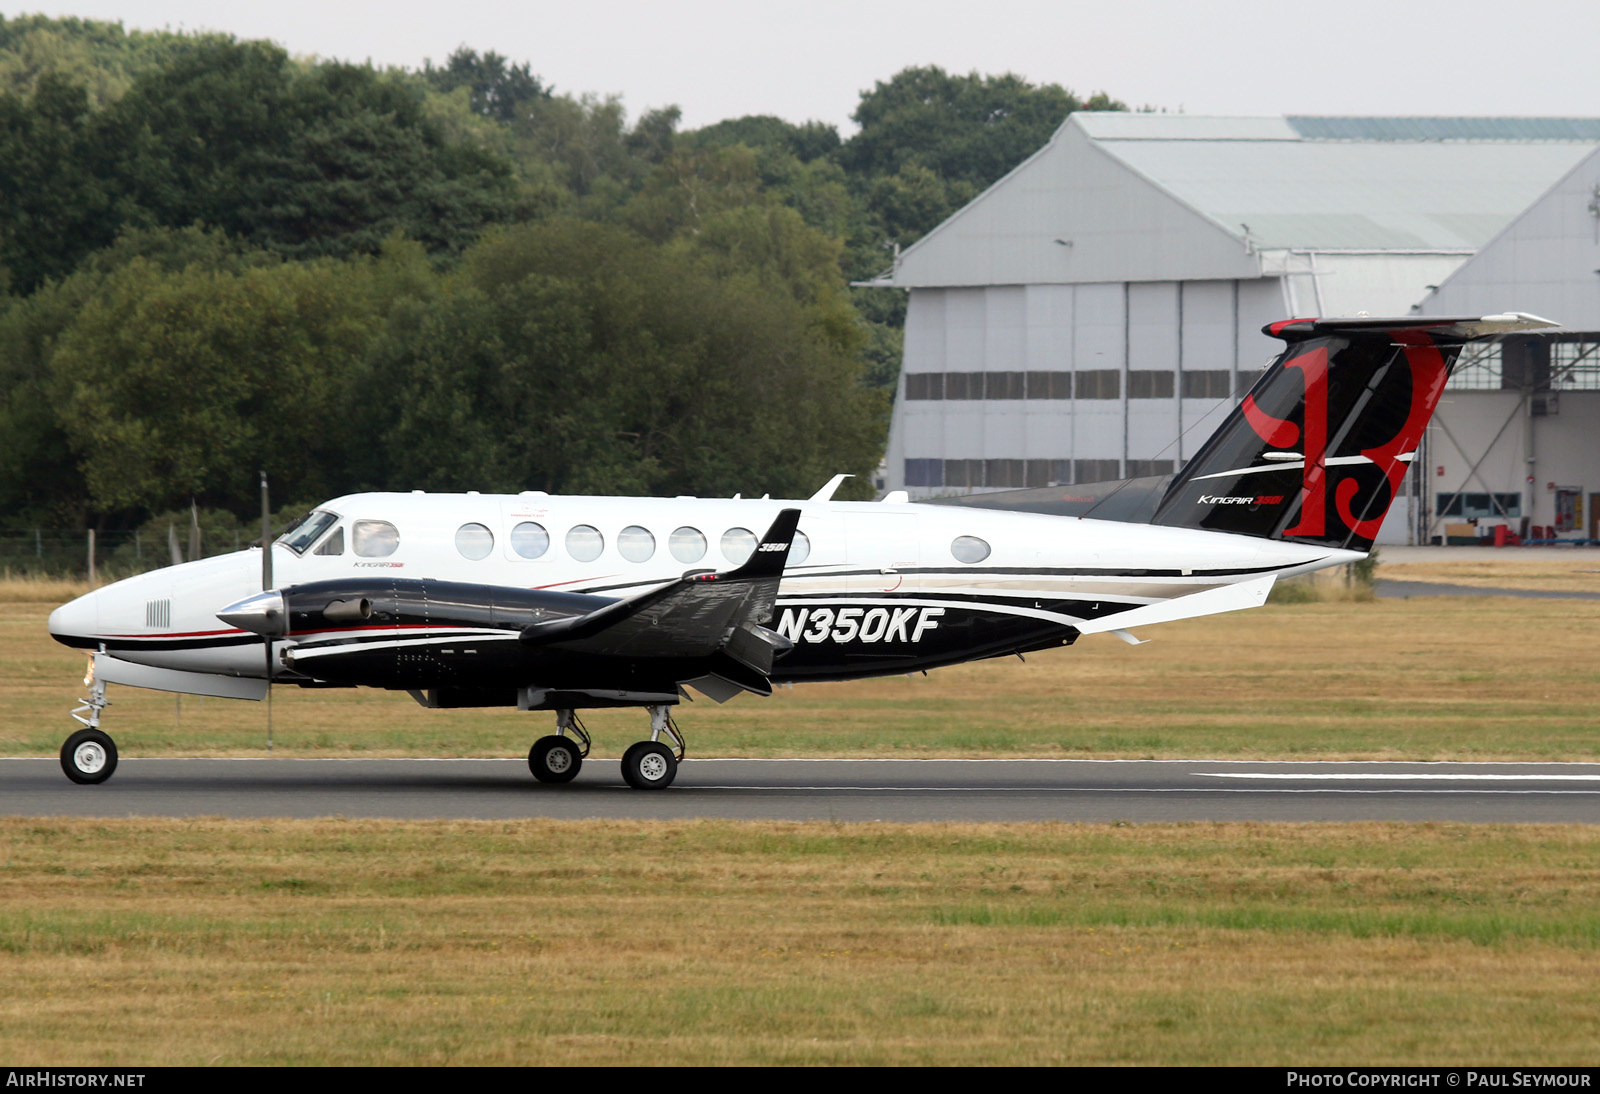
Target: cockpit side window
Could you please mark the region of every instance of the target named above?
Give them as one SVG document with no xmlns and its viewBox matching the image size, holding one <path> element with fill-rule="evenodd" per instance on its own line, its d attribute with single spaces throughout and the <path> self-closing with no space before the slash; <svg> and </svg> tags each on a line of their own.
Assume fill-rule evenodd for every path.
<svg viewBox="0 0 1600 1094">
<path fill-rule="evenodd" d="M 297 554 L 302 554 L 339 519 L 338 515 L 327 511 L 318 510 L 311 513 L 294 524 L 277 542 L 287 546 Z"/>
<path fill-rule="evenodd" d="M 344 554 L 345 544 L 344 528 L 339 528 L 327 537 L 325 541 L 318 546 L 313 553 L 320 556 L 338 556 Z"/>
<path fill-rule="evenodd" d="M 378 558 L 390 556 L 397 550 L 399 543 L 398 529 L 391 523 L 379 520 L 357 520 L 351 527 L 351 539 L 354 552 L 359 557 Z"/>
</svg>

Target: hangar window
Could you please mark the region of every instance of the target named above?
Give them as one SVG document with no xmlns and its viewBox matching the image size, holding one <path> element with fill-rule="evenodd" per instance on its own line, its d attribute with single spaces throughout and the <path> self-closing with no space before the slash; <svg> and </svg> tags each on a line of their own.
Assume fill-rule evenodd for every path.
<svg viewBox="0 0 1600 1094">
<path fill-rule="evenodd" d="M 1135 399 L 1154 398 L 1171 398 L 1174 393 L 1174 372 L 1159 370 L 1129 370 L 1128 375 L 1128 396 Z"/>
<path fill-rule="evenodd" d="M 480 523 L 468 523 L 460 527 L 455 536 L 455 544 L 458 551 L 465 558 L 476 561 L 487 557 L 493 549 L 494 537 L 489 528 Z"/>
<path fill-rule="evenodd" d="M 1072 373 L 1065 371 L 1035 371 L 1026 373 L 1027 398 L 1031 400 L 1048 399 L 1070 399 L 1072 395 Z"/>
<path fill-rule="evenodd" d="M 1127 461 L 1127 476 L 1131 478 L 1137 477 L 1158 476 L 1172 474 L 1174 470 L 1174 461 L 1170 460 L 1152 459 L 1145 460 L 1131 459 Z"/>
<path fill-rule="evenodd" d="M 754 552 L 758 542 L 755 535 L 746 528 L 731 528 L 723 534 L 720 545 L 722 553 L 728 561 L 736 565 L 743 564 Z"/>
<path fill-rule="evenodd" d="M 984 374 L 984 398 L 991 400 L 1023 399 L 1025 391 L 1025 372 L 991 372 Z"/>
<path fill-rule="evenodd" d="M 944 485 L 943 476 L 943 461 L 938 459 L 914 458 L 904 460 L 905 473 L 905 485 L 909 487 L 935 487 Z"/>
<path fill-rule="evenodd" d="M 787 560 L 787 565 L 793 566 L 804 562 L 809 555 L 811 549 L 809 539 L 803 532 L 796 531 L 791 543 L 789 554 Z"/>
<path fill-rule="evenodd" d="M 634 525 L 624 528 L 618 536 L 617 543 L 618 551 L 629 561 L 642 563 L 649 560 L 653 555 L 656 546 L 653 534 L 641 526 Z"/>
<path fill-rule="evenodd" d="M 973 564 L 983 561 L 989 556 L 991 549 L 989 544 L 981 538 L 970 536 L 959 536 L 951 543 L 951 553 L 959 561 L 964 563 Z"/>
<path fill-rule="evenodd" d="M 592 561 L 599 557 L 604 547 L 604 540 L 602 535 L 594 526 L 581 525 L 571 528 L 566 537 L 566 547 L 568 554 L 576 560 L 585 562 Z"/>
<path fill-rule="evenodd" d="M 315 549 L 314 554 L 324 556 L 338 556 L 344 553 L 345 538 L 343 529 L 339 528 L 330 535 Z"/>
<path fill-rule="evenodd" d="M 1193 370 L 1182 373 L 1182 393 L 1184 398 L 1222 399 L 1230 397 L 1233 375 L 1227 370 Z"/>
<path fill-rule="evenodd" d="M 351 536 L 354 553 L 359 557 L 376 558 L 387 557 L 397 550 L 399 542 L 399 534 L 397 528 L 389 522 L 378 520 L 358 520 L 351 526 Z"/>
<path fill-rule="evenodd" d="M 291 549 L 297 554 L 302 554 L 313 543 L 334 523 L 339 519 L 336 514 L 320 510 L 313 512 L 302 518 L 290 527 L 278 541 Z"/>
<path fill-rule="evenodd" d="M 1436 495 L 1436 511 L 1438 516 L 1467 519 L 1497 517 L 1520 518 L 1522 514 L 1522 493 L 1447 493 L 1441 492 Z"/>
<path fill-rule="evenodd" d="M 684 563 L 692 563 L 700 561 L 705 555 L 707 550 L 707 540 L 703 533 L 693 527 L 683 526 L 674 530 L 669 538 L 669 550 L 675 560 Z"/>
<path fill-rule="evenodd" d="M 536 559 L 544 556 L 548 549 L 550 540 L 547 530 L 540 524 L 533 522 L 520 522 L 510 532 L 510 541 L 513 551 L 519 556 L 526 559 Z"/>
<path fill-rule="evenodd" d="M 1074 482 L 1079 484 L 1104 482 L 1116 480 L 1121 476 L 1120 460 L 1112 459 L 1082 459 L 1074 461 Z"/>
<path fill-rule="evenodd" d="M 1121 394 L 1121 373 L 1117 370 L 1086 370 L 1076 373 L 1076 398 L 1080 400 L 1097 399 L 1119 399 Z"/>
</svg>

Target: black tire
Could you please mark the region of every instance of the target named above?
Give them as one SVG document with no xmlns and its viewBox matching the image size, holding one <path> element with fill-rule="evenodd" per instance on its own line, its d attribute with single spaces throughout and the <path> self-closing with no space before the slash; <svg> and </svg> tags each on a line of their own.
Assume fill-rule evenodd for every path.
<svg viewBox="0 0 1600 1094">
<path fill-rule="evenodd" d="M 69 779 L 78 784 L 97 784 L 108 780 L 117 768 L 118 752 L 112 738 L 98 730 L 85 728 L 70 735 L 62 746 L 60 757 L 62 769 Z"/>
<path fill-rule="evenodd" d="M 577 740 L 567 737 L 552 735 L 538 739 L 530 751 L 528 761 L 531 772 L 541 782 L 558 784 L 570 782 L 578 774 L 582 764 L 582 758 Z"/>
<path fill-rule="evenodd" d="M 630 787 L 639 790 L 653 790 L 667 788 L 674 781 L 678 763 L 672 751 L 660 742 L 640 741 L 629 747 L 622 758 L 621 767 L 623 777 Z"/>
</svg>

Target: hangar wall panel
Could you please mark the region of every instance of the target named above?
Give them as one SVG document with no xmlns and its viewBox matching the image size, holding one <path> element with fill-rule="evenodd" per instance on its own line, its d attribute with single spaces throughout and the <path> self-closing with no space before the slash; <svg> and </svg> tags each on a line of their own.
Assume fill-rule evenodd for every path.
<svg viewBox="0 0 1600 1094">
<path fill-rule="evenodd" d="M 1511 310 L 1528 311 L 1556 321 L 1572 331 L 1600 331 L 1600 236 L 1600 212 L 1595 211 L 1600 184 L 1600 150 L 1595 150 L 1449 278 L 1418 309 L 1425 315 L 1489 314 Z"/>
</svg>

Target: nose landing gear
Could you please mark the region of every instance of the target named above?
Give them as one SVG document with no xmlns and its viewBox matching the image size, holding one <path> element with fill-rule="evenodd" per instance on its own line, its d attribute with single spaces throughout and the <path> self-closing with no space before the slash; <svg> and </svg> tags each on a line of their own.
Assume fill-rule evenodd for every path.
<svg viewBox="0 0 1600 1094">
<path fill-rule="evenodd" d="M 85 727 L 71 734 L 63 744 L 60 755 L 62 769 L 69 779 L 78 784 L 97 784 L 109 779 L 116 769 L 118 761 L 118 751 L 111 737 L 99 729 L 100 714 L 110 703 L 106 698 L 106 684 L 94 677 L 92 664 L 85 681 L 90 687 L 90 694 L 70 715 Z"/>
</svg>

